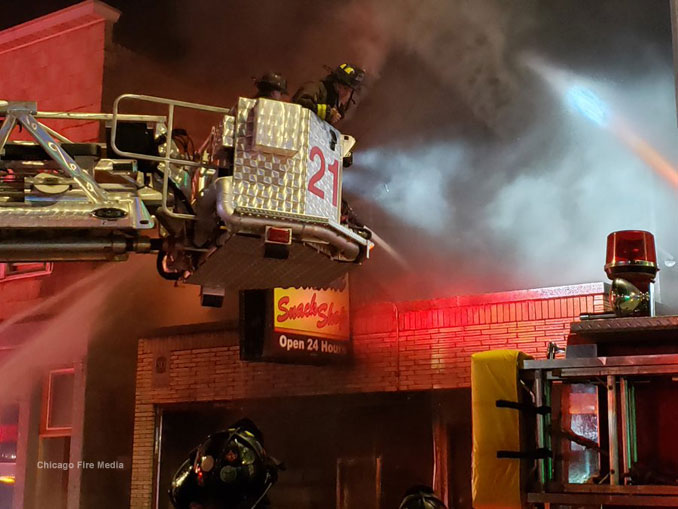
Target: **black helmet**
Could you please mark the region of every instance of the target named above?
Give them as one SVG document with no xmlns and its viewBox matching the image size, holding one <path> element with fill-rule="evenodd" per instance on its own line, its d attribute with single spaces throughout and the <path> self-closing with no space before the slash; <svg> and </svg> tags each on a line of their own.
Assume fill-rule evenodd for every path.
<svg viewBox="0 0 678 509">
<path fill-rule="evenodd" d="M 179 469 L 172 480 L 170 491 L 170 499 L 176 509 L 189 509 L 191 503 L 196 502 L 217 507 L 253 507 L 263 499 L 271 485 L 276 482 L 278 466 L 268 456 L 262 445 L 262 436 L 258 429 L 243 420 L 226 430 L 210 435 L 189 457 Z"/>
<path fill-rule="evenodd" d="M 266 73 L 254 81 L 256 86 L 261 91 L 270 91 L 277 90 L 284 94 L 288 94 L 287 87 L 287 81 L 280 73 L 271 71 Z"/>
<path fill-rule="evenodd" d="M 429 486 L 417 485 L 407 490 L 401 503 L 398 509 L 447 509 L 445 505 L 435 494 Z"/>
<path fill-rule="evenodd" d="M 355 90 L 356 89 L 360 88 L 365 76 L 365 71 L 360 67 L 350 64 L 345 63 L 340 65 L 332 71 L 332 75 L 335 80 Z"/>
</svg>

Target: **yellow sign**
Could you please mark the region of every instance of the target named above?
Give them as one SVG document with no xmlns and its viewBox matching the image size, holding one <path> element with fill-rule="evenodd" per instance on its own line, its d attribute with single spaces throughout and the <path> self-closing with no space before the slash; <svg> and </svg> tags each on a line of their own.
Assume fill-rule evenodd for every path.
<svg viewBox="0 0 678 509">
<path fill-rule="evenodd" d="M 348 340 L 350 335 L 349 314 L 349 299 L 348 286 L 344 285 L 343 289 L 339 289 L 279 288 L 274 288 L 274 331 L 333 339 Z"/>
</svg>

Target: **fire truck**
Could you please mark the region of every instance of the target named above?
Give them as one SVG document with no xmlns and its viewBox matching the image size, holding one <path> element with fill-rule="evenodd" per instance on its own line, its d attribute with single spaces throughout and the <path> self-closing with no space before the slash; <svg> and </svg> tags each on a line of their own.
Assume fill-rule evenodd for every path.
<svg viewBox="0 0 678 509">
<path fill-rule="evenodd" d="M 127 93 L 115 99 L 112 113 L 41 112 L 35 103 L 0 101 L 0 258 L 0 262 L 123 261 L 132 253 L 150 253 L 157 256 L 157 268 L 162 277 L 200 286 L 203 305 L 220 305 L 226 290 L 300 286 L 325 287 L 367 258 L 373 246 L 370 229 L 342 216 L 342 170 L 352 159 L 353 140 L 299 105 L 267 99 L 240 98 L 232 109 Z M 216 115 L 219 120 L 197 151 L 190 146 L 185 130 L 175 128 L 175 114 L 179 108 Z M 77 143 L 46 125 L 53 119 L 101 123 L 106 143 Z M 150 106 L 161 109 L 162 115 L 122 113 L 130 108 Z M 9 141 L 15 131 L 22 131 L 27 141 Z"/>
<path fill-rule="evenodd" d="M 534 359 L 519 351 L 501 350 L 474 354 L 471 359 L 473 430 L 473 508 L 527 508 L 678 507 L 678 442 L 675 430 L 678 387 L 678 316 L 657 314 L 654 306 L 652 284 L 658 269 L 653 236 L 648 232 L 631 230 L 614 232 L 608 236 L 606 272 L 612 282 L 608 289 L 609 305 L 604 313 L 582 315 L 571 324 L 565 350 L 551 343 L 544 359 Z"/>
</svg>

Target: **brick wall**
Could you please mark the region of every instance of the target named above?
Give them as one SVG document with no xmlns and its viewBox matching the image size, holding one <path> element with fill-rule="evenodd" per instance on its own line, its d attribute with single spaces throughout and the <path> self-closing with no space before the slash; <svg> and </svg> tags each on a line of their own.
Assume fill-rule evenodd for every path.
<svg viewBox="0 0 678 509">
<path fill-rule="evenodd" d="M 0 67 L 2 74 L 0 81 L 0 99 L 15 101 L 37 101 L 39 110 L 78 111 L 100 111 L 102 99 L 102 82 L 104 62 L 104 46 L 110 26 L 118 17 L 117 11 L 99 2 L 90 0 L 5 30 L 0 31 Z M 38 305 L 50 291 L 43 288 L 45 279 L 28 279 L 0 282 L 0 323 Z M 75 141 L 92 141 L 98 138 L 98 123 L 45 121 L 49 125 Z M 13 346 L 22 339 L 15 334 L 0 336 L 0 348 Z M 24 134 L 15 129 L 14 139 L 30 139 Z"/>
<path fill-rule="evenodd" d="M 478 351 L 503 348 L 518 349 L 535 356 L 543 356 L 550 340 L 564 346 L 571 322 L 581 313 L 600 312 L 604 307 L 604 285 L 598 284 L 450 298 L 431 301 L 375 304 L 358 310 L 353 314 L 354 359 L 349 365 L 324 367 L 240 362 L 237 331 L 216 331 L 139 340 L 138 354 L 131 508 L 151 508 L 155 409 L 157 404 L 340 393 L 420 390 L 468 387 L 470 383 L 470 355 Z M 169 354 L 169 382 L 154 388 L 153 365 L 157 351 Z"/>
<path fill-rule="evenodd" d="M 102 83 L 104 63 L 104 47 L 111 24 L 118 18 L 118 12 L 102 3 L 90 0 L 5 30 L 0 31 L 0 67 L 2 74 L 0 81 L 0 99 L 15 101 L 36 101 L 41 111 L 100 111 L 102 100 Z M 38 305 L 50 291 L 43 288 L 44 278 L 0 282 L 0 323 Z M 98 137 L 98 123 L 84 122 L 45 121 L 49 125 L 75 141 L 95 141 Z M 0 348 L 17 343 L 21 339 L 14 335 L 8 338 L 0 335 Z M 24 134 L 15 129 L 14 139 L 30 139 Z"/>
<path fill-rule="evenodd" d="M 0 99 L 15 101 L 37 101 L 39 111 L 74 111 L 99 112 L 102 105 L 102 84 L 104 64 L 104 48 L 110 23 L 118 19 L 118 12 L 102 3 L 90 0 L 0 32 L 0 67 L 2 74 L 0 85 Z M 74 141 L 97 141 L 99 133 L 99 122 L 55 121 L 44 122 Z M 14 139 L 29 139 L 21 135 L 15 135 Z"/>
<path fill-rule="evenodd" d="M 0 100 L 37 102 L 39 111 L 73 111 L 96 112 L 101 110 L 105 45 L 109 42 L 111 26 L 120 13 L 101 2 L 90 0 L 0 32 Z M 51 277 L 0 282 L 0 321 L 3 325 L 0 331 L 0 362 L 16 362 L 14 348 L 45 326 L 46 321 L 56 310 L 55 305 L 40 309 L 41 304 L 92 269 L 90 264 L 58 265 Z M 40 413 L 39 398 L 40 384 L 37 380 L 32 389 L 23 380 L 20 386 L 33 394 L 21 394 L 18 386 L 16 396 L 21 402 L 22 422 L 19 434 L 17 473 L 13 507 L 32 507 L 36 502 L 33 496 L 37 475 L 36 465 L 38 450 L 37 441 Z M 55 129 L 74 141 L 96 141 L 99 136 L 99 122 L 57 121 L 44 120 L 45 124 Z M 69 498 L 76 506 L 78 489 L 70 489 Z M 11 139 L 31 139 L 15 129 Z M 8 320 L 19 320 L 14 325 L 7 327 Z M 24 376 L 31 371 L 27 367 Z M 70 443 L 79 442 L 78 437 Z"/>
</svg>

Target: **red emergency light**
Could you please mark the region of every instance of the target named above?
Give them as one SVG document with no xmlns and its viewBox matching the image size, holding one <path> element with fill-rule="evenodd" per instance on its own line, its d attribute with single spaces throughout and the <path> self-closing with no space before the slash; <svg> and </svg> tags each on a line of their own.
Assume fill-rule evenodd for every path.
<svg viewBox="0 0 678 509">
<path fill-rule="evenodd" d="M 633 230 L 613 232 L 607 236 L 607 250 L 605 270 L 612 283 L 609 295 L 609 302 L 616 315 L 621 317 L 636 316 L 653 316 L 654 312 L 651 287 L 658 269 L 653 235 L 647 231 Z"/>
<path fill-rule="evenodd" d="M 289 245 L 292 243 L 292 232 L 291 228 L 283 228 L 267 226 L 265 232 L 265 242 L 267 243 Z"/>
<path fill-rule="evenodd" d="M 651 282 L 658 271 L 654 240 L 654 236 L 647 231 L 633 230 L 611 232 L 607 238 L 607 252 L 605 270 L 608 276 L 613 279 L 622 275 L 632 273 L 637 275 L 644 274 Z"/>
</svg>

